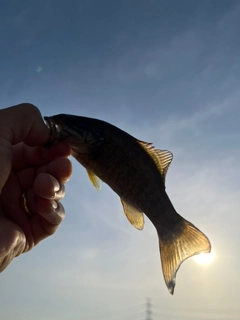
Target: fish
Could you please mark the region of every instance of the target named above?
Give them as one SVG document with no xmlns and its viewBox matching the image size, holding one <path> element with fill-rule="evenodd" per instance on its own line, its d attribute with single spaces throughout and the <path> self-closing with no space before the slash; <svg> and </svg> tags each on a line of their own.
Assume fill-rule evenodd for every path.
<svg viewBox="0 0 240 320">
<path fill-rule="evenodd" d="M 211 252 L 211 243 L 204 233 L 203 233 L 190 222 L 177 213 L 166 192 L 165 182 L 167 172 L 173 158 L 172 152 L 166 150 L 156 149 L 153 144 L 139 140 L 117 127 L 102 120 L 80 116 L 65 114 L 60 114 L 49 117 L 43 117 L 50 131 L 50 139 L 47 146 L 66 140 L 71 149 L 71 155 L 85 168 L 92 183 L 97 190 L 101 189 L 102 180 L 120 197 L 124 212 L 128 220 L 135 228 L 142 230 L 144 226 L 144 214 L 148 217 L 155 227 L 158 235 L 160 253 L 163 276 L 169 292 L 173 295 L 176 282 L 176 274 L 183 261 L 194 255 Z"/>
</svg>

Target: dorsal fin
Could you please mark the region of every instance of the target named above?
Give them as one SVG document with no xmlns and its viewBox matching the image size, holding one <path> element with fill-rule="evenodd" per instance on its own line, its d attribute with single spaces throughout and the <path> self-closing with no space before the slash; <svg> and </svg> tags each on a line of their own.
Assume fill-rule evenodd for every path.
<svg viewBox="0 0 240 320">
<path fill-rule="evenodd" d="M 155 149 L 151 142 L 150 143 L 142 141 L 137 140 L 137 141 L 141 146 L 150 156 L 156 165 L 160 172 L 163 179 L 164 185 L 165 183 L 165 179 L 167 171 L 170 165 L 173 158 L 173 154 L 169 151 L 165 150 Z"/>
<path fill-rule="evenodd" d="M 138 209 L 131 205 L 127 202 L 120 198 L 122 203 L 124 212 L 127 218 L 132 225 L 139 230 L 142 230 L 144 226 L 144 216 L 142 212 Z"/>
<path fill-rule="evenodd" d="M 103 181 L 92 172 L 93 171 L 87 170 L 88 176 L 94 187 L 99 191 L 101 190 L 102 182 Z"/>
</svg>

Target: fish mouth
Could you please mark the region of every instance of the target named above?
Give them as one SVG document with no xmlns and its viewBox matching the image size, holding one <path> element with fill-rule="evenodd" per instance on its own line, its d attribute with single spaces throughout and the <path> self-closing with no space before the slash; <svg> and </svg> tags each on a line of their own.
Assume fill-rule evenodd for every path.
<svg viewBox="0 0 240 320">
<path fill-rule="evenodd" d="M 50 129 L 51 127 L 52 122 L 50 117 L 44 116 L 43 118 L 47 127 Z"/>
<path fill-rule="evenodd" d="M 52 136 L 54 136 L 60 133 L 61 129 L 61 127 L 54 121 L 53 121 L 52 117 L 47 117 L 45 116 L 44 118 L 46 126 L 50 129 L 50 132 Z"/>
<path fill-rule="evenodd" d="M 61 127 L 51 118 L 53 117 L 46 117 L 46 116 L 42 118 L 46 121 L 45 122 L 46 126 L 49 128 L 50 132 L 50 138 L 48 142 L 43 146 L 46 148 L 48 148 L 55 144 L 61 140 Z"/>
</svg>

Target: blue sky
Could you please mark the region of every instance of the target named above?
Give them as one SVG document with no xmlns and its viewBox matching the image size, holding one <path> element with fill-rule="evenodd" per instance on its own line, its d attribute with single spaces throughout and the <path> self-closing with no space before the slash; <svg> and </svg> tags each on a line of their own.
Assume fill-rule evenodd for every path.
<svg viewBox="0 0 240 320">
<path fill-rule="evenodd" d="M 239 275 L 240 173 L 239 169 L 240 71 L 240 1 L 141 0 L 137 1 L 55 1 L 16 1 L 0 1 L 0 99 L 2 108 L 22 102 L 31 102 L 38 106 L 43 115 L 70 113 L 103 119 L 120 127 L 139 139 L 152 142 L 156 147 L 173 151 L 174 158 L 167 175 L 167 192 L 177 211 L 207 234 L 213 244 L 214 260 L 210 265 L 200 265 L 192 258 L 183 263 L 178 273 L 175 293 L 173 297 L 167 291 L 162 275 L 159 256 L 157 236 L 154 228 L 148 220 L 142 232 L 135 230 L 125 218 L 118 196 L 104 184 L 99 194 L 92 186 L 83 168 L 73 158 L 73 175 L 67 186 L 67 192 L 63 203 L 67 213 L 66 218 L 56 235 L 43 242 L 31 252 L 16 259 L 0 276 L 0 310 L 1 320 L 42 320 L 145 319 L 145 298 L 150 297 L 154 305 L 152 318 L 179 319 L 239 319 Z"/>
</svg>

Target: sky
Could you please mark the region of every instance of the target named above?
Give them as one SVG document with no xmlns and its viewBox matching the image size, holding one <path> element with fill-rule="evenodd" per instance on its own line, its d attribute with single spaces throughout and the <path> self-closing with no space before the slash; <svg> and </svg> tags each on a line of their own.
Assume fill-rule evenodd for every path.
<svg viewBox="0 0 240 320">
<path fill-rule="evenodd" d="M 239 276 L 240 248 L 240 189 L 239 150 L 240 132 L 239 126 L 240 114 L 240 5 L 239 1 L 207 0 L 196 1 L 188 0 L 123 0 L 119 1 L 75 0 L 70 1 L 2 0 L 0 6 L 0 96 L 1 108 L 24 102 L 33 103 L 39 108 L 43 116 L 66 113 L 98 118 L 110 122 L 141 140 L 151 142 L 158 148 L 170 150 L 174 157 L 166 178 L 166 190 L 176 210 L 185 218 L 193 223 L 208 236 L 212 244 L 213 261 L 206 265 L 199 264 L 193 257 L 184 262 L 178 272 L 174 296 L 170 295 L 164 283 L 160 264 L 157 234 L 148 218 L 143 231 L 135 230 L 126 219 L 118 196 L 104 183 L 99 193 L 92 187 L 84 168 L 73 159 L 73 176 L 66 186 L 66 195 L 63 202 L 66 212 L 66 218 L 55 235 L 42 242 L 30 252 L 15 259 L 0 276 L 0 320 L 119 320 L 147 320 L 146 305 L 147 298 L 151 298 L 151 320 L 162 319 L 171 320 L 206 319 L 239 319 L 240 309 Z"/>
</svg>

